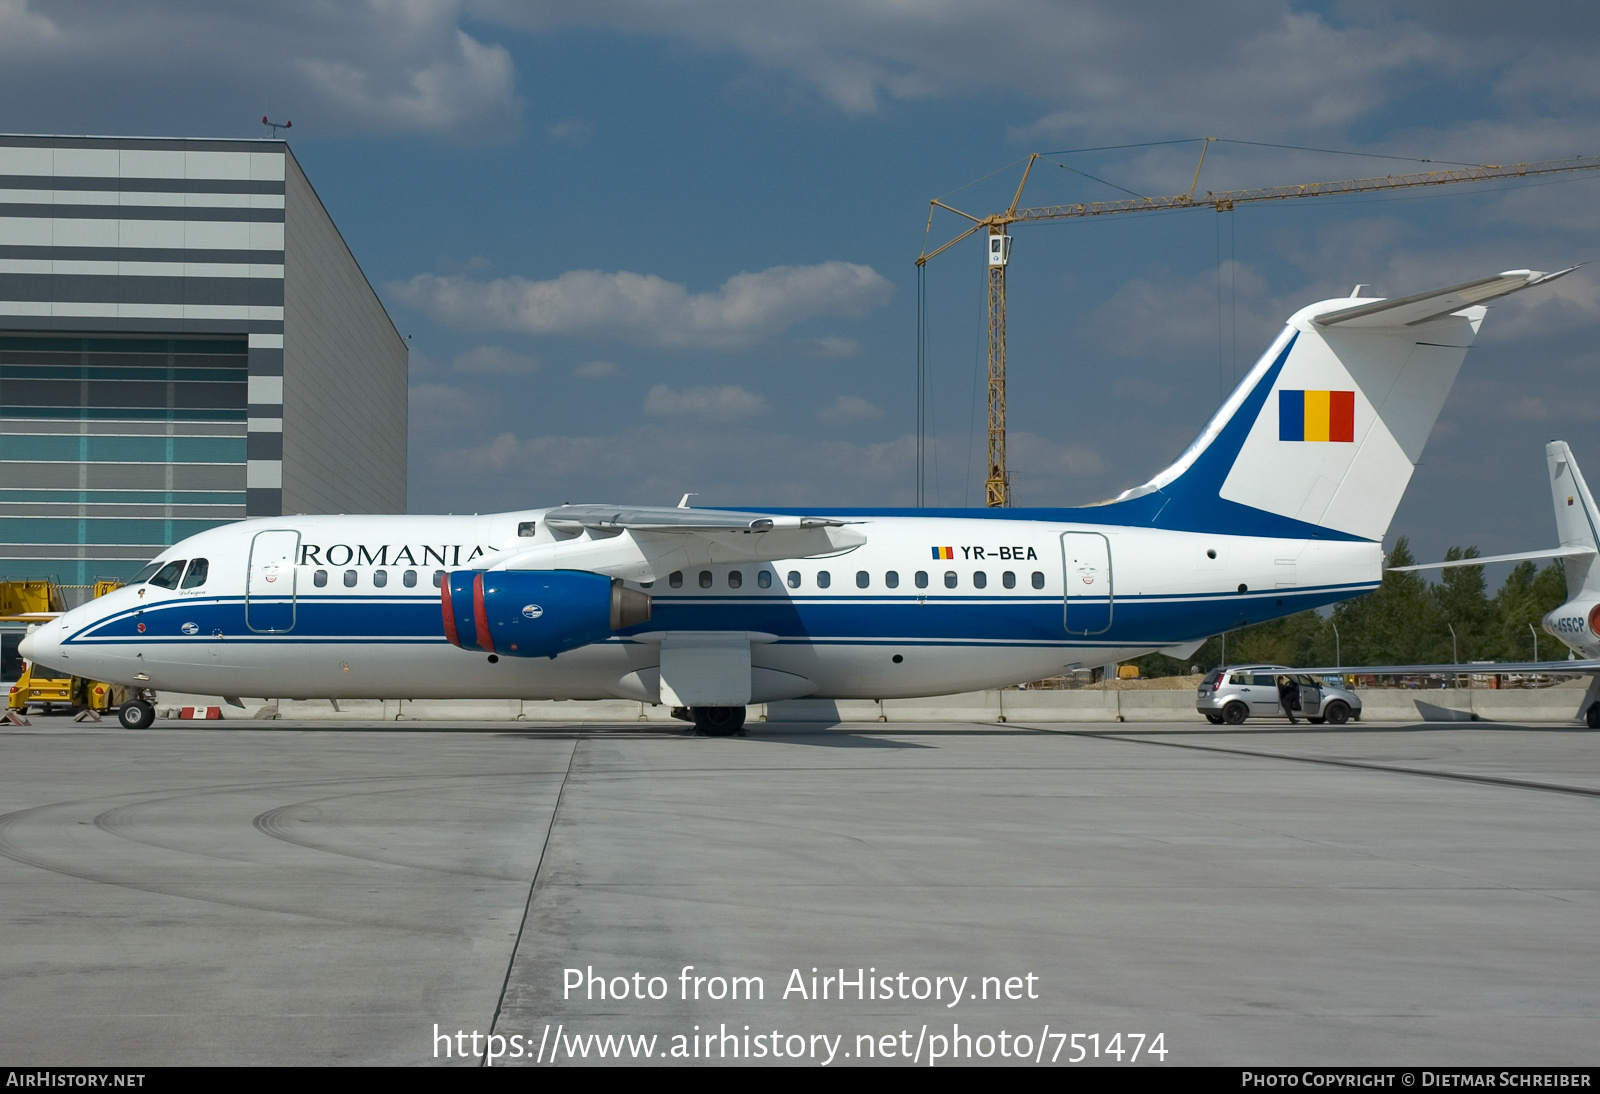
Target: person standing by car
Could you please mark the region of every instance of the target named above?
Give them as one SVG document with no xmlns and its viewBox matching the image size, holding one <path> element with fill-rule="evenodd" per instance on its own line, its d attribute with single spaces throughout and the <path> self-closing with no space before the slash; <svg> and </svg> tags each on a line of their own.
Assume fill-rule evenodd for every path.
<svg viewBox="0 0 1600 1094">
<path fill-rule="evenodd" d="M 1294 711 L 1300 706 L 1298 685 L 1287 675 L 1278 675 L 1276 681 L 1277 688 L 1280 704 L 1292 725 L 1297 723 Z"/>
</svg>

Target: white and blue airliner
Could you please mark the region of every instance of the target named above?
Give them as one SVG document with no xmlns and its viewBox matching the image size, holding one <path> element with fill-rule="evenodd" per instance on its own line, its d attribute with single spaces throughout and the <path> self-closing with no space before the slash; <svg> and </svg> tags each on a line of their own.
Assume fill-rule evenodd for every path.
<svg viewBox="0 0 1600 1094">
<path fill-rule="evenodd" d="M 1343 600 L 1375 588 L 1382 578 L 1381 542 L 1490 300 L 1558 277 L 1522 269 L 1400 299 L 1343 298 L 1299 310 L 1190 447 L 1157 477 L 1109 502 L 1083 508 L 732 510 L 583 504 L 482 516 L 319 516 L 255 518 L 204 532 L 166 549 L 128 585 L 30 630 L 21 653 L 57 670 L 137 689 L 120 716 L 129 727 L 150 724 L 155 690 L 271 698 L 622 698 L 686 708 L 704 733 L 737 732 L 748 704 L 802 697 L 879 698 L 926 696 L 1002 686 L 1164 650 L 1182 658 L 1218 632 Z"/>
</svg>

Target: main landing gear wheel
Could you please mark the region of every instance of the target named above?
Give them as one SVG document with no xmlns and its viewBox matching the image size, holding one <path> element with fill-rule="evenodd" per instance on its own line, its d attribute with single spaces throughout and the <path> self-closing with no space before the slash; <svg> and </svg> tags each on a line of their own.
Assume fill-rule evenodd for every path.
<svg viewBox="0 0 1600 1094">
<path fill-rule="evenodd" d="M 1229 725 L 1240 725 L 1244 723 L 1248 714 L 1248 709 L 1243 702 L 1229 702 L 1223 712 L 1223 721 Z"/>
<path fill-rule="evenodd" d="M 692 710 L 697 733 L 704 736 L 721 737 L 735 735 L 743 729 L 746 717 L 746 707 L 697 707 Z"/>
<path fill-rule="evenodd" d="M 156 715 L 154 705 L 144 700 L 132 700 L 122 705 L 119 711 L 119 720 L 126 729 L 141 729 L 148 728 L 155 720 Z"/>
<path fill-rule="evenodd" d="M 1600 702 L 1590 703 L 1590 705 L 1585 712 L 1585 721 L 1588 728 L 1593 729 L 1600 729 Z"/>
</svg>

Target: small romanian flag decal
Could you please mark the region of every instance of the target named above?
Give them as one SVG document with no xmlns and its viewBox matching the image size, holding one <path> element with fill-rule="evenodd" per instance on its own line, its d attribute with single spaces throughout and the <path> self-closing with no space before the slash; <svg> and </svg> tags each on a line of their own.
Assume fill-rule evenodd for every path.
<svg viewBox="0 0 1600 1094">
<path fill-rule="evenodd" d="M 932 558 L 936 560 L 946 560 L 953 559 L 953 547 L 945 546 L 935 546 L 931 548 L 932 552 Z"/>
<path fill-rule="evenodd" d="M 1279 390 L 1280 440 L 1302 442 L 1354 442 L 1354 391 L 1317 391 Z"/>
</svg>

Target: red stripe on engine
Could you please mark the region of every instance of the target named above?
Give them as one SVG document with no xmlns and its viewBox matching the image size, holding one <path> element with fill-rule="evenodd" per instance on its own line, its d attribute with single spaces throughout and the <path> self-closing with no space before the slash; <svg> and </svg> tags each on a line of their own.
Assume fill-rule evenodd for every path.
<svg viewBox="0 0 1600 1094">
<path fill-rule="evenodd" d="M 484 575 L 480 572 L 474 577 L 473 594 L 473 604 L 474 618 L 478 634 L 478 643 L 481 648 L 490 653 L 495 652 L 489 628 L 484 597 Z"/>
<path fill-rule="evenodd" d="M 441 584 L 441 599 L 444 633 L 450 643 L 459 647 L 462 645 L 458 634 L 453 607 L 449 577 L 447 573 L 445 579 Z"/>
</svg>

